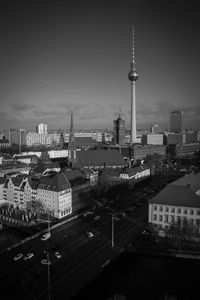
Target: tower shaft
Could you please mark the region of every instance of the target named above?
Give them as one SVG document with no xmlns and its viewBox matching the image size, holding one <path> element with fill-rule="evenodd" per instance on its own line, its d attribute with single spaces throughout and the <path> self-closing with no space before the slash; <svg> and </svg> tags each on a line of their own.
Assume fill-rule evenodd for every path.
<svg viewBox="0 0 200 300">
<path fill-rule="evenodd" d="M 133 144 L 136 142 L 137 135 L 136 132 L 136 107 L 135 90 L 135 81 L 132 81 L 131 84 L 131 132 L 130 143 Z"/>
</svg>

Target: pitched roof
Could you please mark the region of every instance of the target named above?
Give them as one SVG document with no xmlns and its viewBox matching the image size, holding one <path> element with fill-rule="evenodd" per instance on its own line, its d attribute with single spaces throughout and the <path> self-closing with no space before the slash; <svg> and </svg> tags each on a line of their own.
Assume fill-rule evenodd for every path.
<svg viewBox="0 0 200 300">
<path fill-rule="evenodd" d="M 12 181 L 14 185 L 19 187 L 24 179 L 29 175 L 24 174 L 20 174 L 14 177 L 11 177 L 11 181 Z"/>
<path fill-rule="evenodd" d="M 39 183 L 39 179 L 33 177 L 29 177 L 28 180 L 28 182 L 31 188 L 35 190 L 37 189 L 40 182 Z"/>
<path fill-rule="evenodd" d="M 81 178 L 80 177 L 85 179 L 86 177 L 84 173 L 79 170 L 75 169 L 73 170 L 68 170 L 64 172 L 66 176 L 68 179 L 69 180 L 73 180 L 77 178 Z"/>
<path fill-rule="evenodd" d="M 77 160 L 76 158 L 77 164 L 81 167 L 87 167 L 92 166 L 96 167 L 101 166 L 126 166 L 127 164 L 123 159 L 119 151 L 115 150 L 83 150 L 81 151 L 77 151 Z"/>
<path fill-rule="evenodd" d="M 153 203 L 165 205 L 179 206 L 188 207 L 199 207 L 200 209 L 200 197 L 195 194 L 190 188 L 179 186 L 171 185 L 166 186 L 162 191 L 149 201 L 149 203 Z"/>
<path fill-rule="evenodd" d="M 69 142 L 68 149 L 73 149 L 78 147 L 82 145 L 88 146 L 92 145 L 96 145 L 97 143 L 97 141 L 91 137 L 75 137 L 73 141 L 70 144 Z"/>
<path fill-rule="evenodd" d="M 195 191 L 190 184 L 190 182 L 197 184 L 197 182 L 195 181 L 193 176 L 185 176 L 172 183 L 167 186 L 162 190 L 153 198 L 148 202 L 150 203 L 154 203 L 159 204 L 176 206 L 191 207 L 196 207 L 200 208 L 200 196 L 195 193 Z M 198 182 L 198 186 L 200 186 L 200 182 Z M 199 174 L 198 177 L 196 178 L 199 178 Z"/>
<path fill-rule="evenodd" d="M 171 185 L 182 186 L 189 187 L 190 184 L 190 189 L 194 192 L 195 192 L 200 189 L 200 173 L 195 173 L 197 174 L 192 173 L 188 174 L 190 175 L 184 176 L 174 182 L 171 183 Z"/>
<path fill-rule="evenodd" d="M 37 173 L 41 173 L 41 174 L 47 169 L 51 169 L 58 168 L 60 169 L 59 163 L 57 162 L 38 162 L 40 163 L 36 164 L 37 165 L 33 167 L 32 172 Z"/>
<path fill-rule="evenodd" d="M 143 172 L 145 170 L 149 169 L 149 167 L 145 165 L 139 165 L 141 166 L 137 166 L 132 168 L 126 168 L 123 170 L 122 170 L 120 174 L 124 174 L 135 175 L 138 173 Z"/>
<path fill-rule="evenodd" d="M 39 180 L 40 182 L 38 186 L 39 189 L 50 190 L 58 192 L 61 191 L 71 188 L 71 186 L 64 172 L 60 172 L 53 176 L 42 176 Z"/>
<path fill-rule="evenodd" d="M 4 184 L 6 181 L 7 180 L 3 177 L 0 177 L 0 184 Z"/>
</svg>

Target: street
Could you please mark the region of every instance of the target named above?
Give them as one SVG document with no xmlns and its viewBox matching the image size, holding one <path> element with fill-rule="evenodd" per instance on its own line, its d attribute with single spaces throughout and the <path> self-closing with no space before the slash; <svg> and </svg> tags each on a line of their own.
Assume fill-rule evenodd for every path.
<svg viewBox="0 0 200 300">
<path fill-rule="evenodd" d="M 40 236 L 4 253 L 0 256 L 0 265 L 1 269 L 0 284 L 1 299 L 11 299 L 17 295 L 21 299 L 47 299 L 48 295 L 52 299 L 60 299 L 63 293 L 69 299 L 74 295 L 97 275 L 107 263 L 111 261 L 121 253 L 131 240 L 140 233 L 142 229 L 142 224 L 137 222 L 138 217 L 128 216 L 122 216 L 114 220 L 113 227 L 113 237 L 112 234 L 112 217 L 107 210 L 102 209 L 94 213 L 99 215 L 99 219 L 95 221 L 93 216 L 82 216 L 67 223 L 61 225 L 51 230 L 51 237 L 45 241 L 41 241 Z M 32 252 L 34 256 L 25 261 L 23 257 L 16 261 L 13 258 L 21 252 L 24 256 Z M 47 259 L 47 253 L 49 254 L 50 266 L 41 264 L 41 259 Z M 55 251 L 59 251 L 61 258 L 55 258 Z M 86 233 L 91 232 L 95 235 L 89 239 Z M 144 219 L 147 214 L 143 214 Z M 48 288 L 48 283 L 50 286 L 50 291 Z M 112 236 L 113 238 L 113 248 L 112 245 Z M 140 219 L 142 218 L 140 213 Z"/>
</svg>

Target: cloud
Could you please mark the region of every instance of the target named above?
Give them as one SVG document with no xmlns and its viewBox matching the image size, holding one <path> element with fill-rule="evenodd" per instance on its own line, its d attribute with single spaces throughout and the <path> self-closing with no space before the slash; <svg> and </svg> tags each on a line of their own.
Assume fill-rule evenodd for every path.
<svg viewBox="0 0 200 300">
<path fill-rule="evenodd" d="M 26 103 L 23 97 L 19 97 L 15 103 L 13 103 L 8 107 L 3 107 L 0 113 L 0 123 L 1 127 L 17 126 L 23 128 L 37 125 L 38 123 L 43 122 L 47 124 L 49 128 L 58 127 L 68 128 L 70 123 L 70 113 L 73 112 L 74 116 L 74 124 L 75 128 L 96 128 L 97 126 L 103 128 L 113 128 L 113 120 L 117 118 L 120 112 L 121 117 L 126 121 L 126 128 L 130 128 L 130 105 L 124 102 L 119 103 L 106 103 L 102 100 L 97 103 L 91 102 L 78 103 L 77 101 L 72 102 L 61 102 L 57 103 L 52 101 L 47 104 L 44 101 L 37 105 L 34 103 Z M 191 125 L 200 123 L 200 105 L 193 106 L 185 105 L 179 106 L 167 101 L 161 101 L 145 103 L 145 100 L 137 99 L 136 107 L 137 113 L 137 128 L 149 128 L 149 125 L 153 123 L 158 123 L 161 127 L 165 128 L 169 126 L 170 114 L 171 111 L 179 109 L 184 112 L 184 122 L 185 126 L 194 127 Z"/>
<path fill-rule="evenodd" d="M 34 107 L 32 104 L 23 103 L 19 103 L 17 102 L 12 104 L 12 109 L 17 112 L 20 112 L 29 110 Z"/>
</svg>

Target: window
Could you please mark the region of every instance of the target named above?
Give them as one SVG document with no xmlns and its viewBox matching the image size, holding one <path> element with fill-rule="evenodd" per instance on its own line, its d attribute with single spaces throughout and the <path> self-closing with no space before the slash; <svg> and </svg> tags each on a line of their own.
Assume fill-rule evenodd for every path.
<svg viewBox="0 0 200 300">
<path fill-rule="evenodd" d="M 157 215 L 155 213 L 153 216 L 153 220 L 156 221 L 157 221 Z"/>
<path fill-rule="evenodd" d="M 193 219 L 189 219 L 189 224 L 192 225 L 193 225 Z"/>
<path fill-rule="evenodd" d="M 177 210 L 177 213 L 181 214 L 181 209 L 179 207 Z"/>
<path fill-rule="evenodd" d="M 174 221 L 175 219 L 173 215 L 171 217 L 171 223 L 174 224 Z"/>
<path fill-rule="evenodd" d="M 196 213 L 198 215 L 200 215 L 200 210 L 197 210 Z"/>
<path fill-rule="evenodd" d="M 154 211 L 157 211 L 157 207 L 158 206 L 154 205 Z"/>
<path fill-rule="evenodd" d="M 163 210 L 163 206 L 160 206 L 159 210 L 162 212 Z"/>
<path fill-rule="evenodd" d="M 183 213 L 186 214 L 187 214 L 187 209 L 184 209 Z"/>
<path fill-rule="evenodd" d="M 165 207 L 165 212 L 169 212 L 169 207 Z"/>
<path fill-rule="evenodd" d="M 168 215 L 165 215 L 164 218 L 164 223 L 168 223 Z"/>
<path fill-rule="evenodd" d="M 193 215 L 194 214 L 194 210 L 192 209 L 190 209 L 190 215 Z"/>
<path fill-rule="evenodd" d="M 180 225 L 181 221 L 181 219 L 178 215 L 177 220 L 177 224 Z"/>
<path fill-rule="evenodd" d="M 159 220 L 161 223 L 163 219 L 162 215 L 159 215 Z"/>
<path fill-rule="evenodd" d="M 171 213 L 175 213 L 175 208 L 171 208 Z"/>
<path fill-rule="evenodd" d="M 200 220 L 196 220 L 196 224 L 199 228 L 200 224 Z"/>
</svg>

